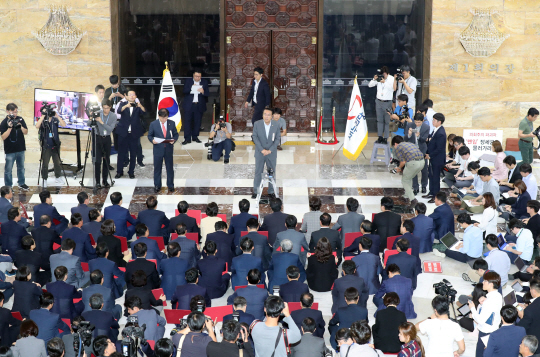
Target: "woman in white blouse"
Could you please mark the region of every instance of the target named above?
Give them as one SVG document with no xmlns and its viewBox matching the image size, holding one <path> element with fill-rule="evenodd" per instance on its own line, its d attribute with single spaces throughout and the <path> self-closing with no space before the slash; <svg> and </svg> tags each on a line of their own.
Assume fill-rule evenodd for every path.
<svg viewBox="0 0 540 357">
<path fill-rule="evenodd" d="M 483 194 L 482 202 L 484 209 L 482 216 L 479 223 L 475 223 L 475 225 L 484 231 L 486 236 L 489 234 L 497 234 L 497 222 L 498 214 L 496 210 L 497 205 L 491 192 L 488 192 Z"/>
</svg>

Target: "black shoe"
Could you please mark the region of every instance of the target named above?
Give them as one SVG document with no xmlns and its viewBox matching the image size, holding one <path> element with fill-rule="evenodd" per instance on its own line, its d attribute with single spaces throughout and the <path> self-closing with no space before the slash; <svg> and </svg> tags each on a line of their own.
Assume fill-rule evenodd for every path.
<svg viewBox="0 0 540 357">
<path fill-rule="evenodd" d="M 430 199 L 434 197 L 434 196 L 427 194 L 428 195 L 423 195 L 422 198 L 427 199 L 429 198 Z"/>
<path fill-rule="evenodd" d="M 426 187 L 422 187 L 421 192 L 422 193 L 426 194 L 425 193 L 427 192 Z"/>
<path fill-rule="evenodd" d="M 435 203 L 435 198 L 434 197 L 430 199 L 427 203 Z"/>
<path fill-rule="evenodd" d="M 110 188 L 111 187 L 109 183 L 106 181 L 104 181 L 102 186 L 105 188 Z"/>
<path fill-rule="evenodd" d="M 147 166 L 145 164 L 141 162 L 142 163 L 138 163 L 138 166 L 143 167 Z"/>
<path fill-rule="evenodd" d="M 161 188 L 155 187 L 154 188 L 154 192 L 156 193 L 160 192 Z"/>
<path fill-rule="evenodd" d="M 203 143 L 197 138 L 192 140 L 195 142 L 198 143 Z"/>
<path fill-rule="evenodd" d="M 229 163 L 229 159 L 224 159 L 224 164 L 228 164 Z"/>
<path fill-rule="evenodd" d="M 257 198 L 257 194 L 255 193 L 253 193 L 251 197 L 252 199 L 256 199 Z"/>
<path fill-rule="evenodd" d="M 21 184 L 23 185 L 18 185 L 19 189 L 23 190 L 24 191 L 28 191 L 29 189 L 29 187 L 25 184 Z"/>
<path fill-rule="evenodd" d="M 173 188 L 168 188 L 168 193 L 174 193 L 175 191 L 175 189 Z"/>
<path fill-rule="evenodd" d="M 275 199 L 276 198 L 275 194 L 271 193 L 269 193 L 268 196 L 270 199 Z"/>
<path fill-rule="evenodd" d="M 136 178 L 135 177 L 135 175 L 133 174 L 129 174 L 129 178 L 132 179 Z"/>
<path fill-rule="evenodd" d="M 123 175 L 124 174 L 117 173 L 115 176 L 116 179 L 118 179 L 122 177 Z"/>
<path fill-rule="evenodd" d="M 96 189 L 101 189 L 102 188 L 101 184 L 97 183 L 96 185 Z"/>
<path fill-rule="evenodd" d="M 383 139 L 381 136 L 379 136 L 375 143 L 382 143 Z"/>
<path fill-rule="evenodd" d="M 383 138 L 382 141 L 383 144 L 388 144 L 387 139 L 388 138 Z"/>
<path fill-rule="evenodd" d="M 192 142 L 190 141 L 184 140 L 182 143 L 182 145 L 186 145 Z"/>
<path fill-rule="evenodd" d="M 419 190 L 413 190 L 413 194 L 416 196 L 419 192 Z"/>
</svg>

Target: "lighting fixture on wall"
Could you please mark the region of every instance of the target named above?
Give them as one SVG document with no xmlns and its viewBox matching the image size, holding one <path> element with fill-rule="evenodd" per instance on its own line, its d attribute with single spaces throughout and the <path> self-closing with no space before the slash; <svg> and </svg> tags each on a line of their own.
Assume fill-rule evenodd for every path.
<svg viewBox="0 0 540 357">
<path fill-rule="evenodd" d="M 489 9 L 471 9 L 471 13 L 474 15 L 472 20 L 468 27 L 461 33 L 460 38 L 461 43 L 467 53 L 474 57 L 488 57 L 494 54 L 502 44 L 509 36 L 508 34 L 504 34 L 497 30 L 495 26 L 491 15 L 497 11 Z"/>
<path fill-rule="evenodd" d="M 78 45 L 81 39 L 86 33 L 77 28 L 71 21 L 68 15 L 67 8 L 64 6 L 57 6 L 51 5 L 49 9 L 49 17 L 47 23 L 38 31 L 33 33 L 45 49 L 48 52 L 54 55 L 66 55 L 72 52 Z"/>
</svg>

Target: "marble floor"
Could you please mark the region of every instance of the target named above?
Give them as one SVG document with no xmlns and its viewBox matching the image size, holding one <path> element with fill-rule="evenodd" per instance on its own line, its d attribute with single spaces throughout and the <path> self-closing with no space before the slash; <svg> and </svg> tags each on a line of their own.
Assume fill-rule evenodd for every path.
<svg viewBox="0 0 540 357">
<path fill-rule="evenodd" d="M 371 148 L 376 137 L 370 137 L 364 156 L 360 155 L 356 162 L 348 160 L 338 149 L 340 145 L 330 146 L 315 143 L 313 138 L 301 138 L 310 141 L 310 145 L 283 145 L 283 151 L 278 152 L 276 175 L 279 194 L 284 203 L 284 212 L 296 215 L 299 221 L 309 209 L 308 201 L 311 196 L 319 196 L 323 203 L 322 211 L 330 213 L 334 223 L 340 214 L 346 212 L 345 203 L 348 197 L 356 197 L 360 203 L 360 210 L 369 220 L 372 213 L 380 212 L 380 199 L 384 196 L 391 196 L 397 204 L 404 202 L 400 175 L 392 175 L 384 164 L 370 164 Z M 202 144 L 192 143 L 186 146 L 176 145 L 174 161 L 175 169 L 175 193 L 168 193 L 164 188 L 158 195 L 158 208 L 172 218 L 178 202 L 182 200 L 189 202 L 192 209 L 204 209 L 209 202 L 217 202 L 221 214 L 225 213 L 228 218 L 238 212 L 238 202 L 245 197 L 253 203 L 250 213 L 257 213 L 262 218 L 271 211 L 268 205 L 258 205 L 251 198 L 255 162 L 253 154 L 254 146 L 239 145 L 231 156 L 229 164 L 225 165 L 222 161 L 216 162 L 206 160 L 207 150 Z M 123 193 L 123 205 L 135 214 L 146 208 L 144 203 L 149 194 L 153 194 L 153 184 L 152 145 L 144 137 L 142 141 L 145 167 L 135 168 L 135 179 L 123 178 L 115 180 L 114 188 L 103 189 L 94 195 L 91 189 L 85 188 L 91 198 L 91 205 L 101 210 L 110 204 L 109 194 L 116 191 Z M 450 281 L 459 294 L 469 294 L 472 290 L 472 285 L 462 280 L 461 274 L 466 271 L 474 281 L 477 277 L 468 265 L 437 257 L 431 253 L 421 254 L 421 260 L 442 261 L 443 274 L 421 274 L 418 278 L 418 286 L 412 298 L 419 318 L 411 322 L 421 321 L 432 314 L 430 302 L 435 295 L 432 285 L 444 278 Z M 29 150 L 26 154 L 26 184 L 32 188 L 25 193 L 14 187 L 14 202 L 23 203 L 32 216 L 32 206 L 39 203 L 38 193 L 42 190 L 37 185 L 39 162 L 39 151 Z M 76 195 L 81 189 L 80 184 L 82 172 L 75 178 L 70 174 L 67 178 L 67 184 L 59 186 L 54 184 L 54 178 L 48 181 L 49 189 L 53 195 L 53 203 L 60 213 L 69 217 L 71 207 L 77 204 Z M 331 317 L 331 293 L 313 293 L 327 323 Z M 477 334 L 464 332 L 467 350 L 463 356 L 473 356 Z M 63 162 L 73 164 L 78 161 L 70 143 L 68 149 L 62 152 Z M 92 185 L 91 165 L 87 164 L 84 185 Z M 213 307 L 226 304 L 226 297 L 233 292 L 230 288 L 224 298 L 216 299 L 212 302 Z M 370 323 L 374 323 L 375 306 L 370 300 L 368 304 Z M 539 166 L 536 162 L 533 167 L 536 176 L 540 173 Z M 429 215 L 434 209 L 434 204 L 427 204 Z M 116 168 L 116 154 L 111 161 Z M 418 195 L 419 202 L 428 203 Z M 4 159 L 2 155 L 0 162 L 2 168 Z M 5 184 L 2 176 L 0 185 Z M 164 178 L 162 186 L 167 187 Z M 17 176 L 15 168 L 12 175 Z"/>
</svg>

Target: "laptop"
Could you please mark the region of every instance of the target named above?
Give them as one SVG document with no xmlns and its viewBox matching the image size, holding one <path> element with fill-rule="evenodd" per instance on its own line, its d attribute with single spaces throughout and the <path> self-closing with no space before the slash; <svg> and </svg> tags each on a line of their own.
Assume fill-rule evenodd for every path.
<svg viewBox="0 0 540 357">
<path fill-rule="evenodd" d="M 470 309 L 468 305 L 469 304 L 464 304 L 457 309 L 459 313 L 463 316 L 465 316 L 470 313 L 471 310 Z"/>
<path fill-rule="evenodd" d="M 516 292 L 520 292 L 524 289 L 523 288 L 519 281 L 517 281 L 511 286 L 514 291 Z"/>
<path fill-rule="evenodd" d="M 440 241 L 442 243 L 447 247 L 445 248 L 456 251 L 458 250 L 454 247 L 461 242 L 450 232 L 449 232 L 441 238 Z"/>
<path fill-rule="evenodd" d="M 514 290 L 512 290 L 509 294 L 504 297 L 504 301 L 505 305 L 508 305 L 517 306 L 517 300 L 516 295 Z"/>
<path fill-rule="evenodd" d="M 498 245 L 500 250 L 504 250 L 507 245 L 507 244 L 502 234 L 500 232 L 497 237 L 498 241 Z"/>
<path fill-rule="evenodd" d="M 519 257 L 518 256 L 514 262 L 514 263 L 520 272 L 525 273 L 529 265 L 526 265 L 524 261 Z"/>
</svg>

